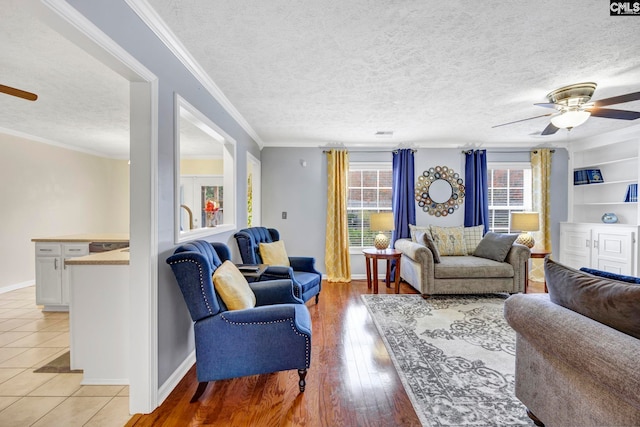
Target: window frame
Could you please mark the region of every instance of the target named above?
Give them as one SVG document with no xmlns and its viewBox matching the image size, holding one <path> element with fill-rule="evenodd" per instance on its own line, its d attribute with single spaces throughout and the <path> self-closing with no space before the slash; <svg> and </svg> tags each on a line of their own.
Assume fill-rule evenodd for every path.
<svg viewBox="0 0 640 427">
<path fill-rule="evenodd" d="M 523 182 L 523 205 L 516 205 L 498 206 L 492 205 L 491 197 L 489 197 L 489 216 L 490 222 L 487 230 L 498 233 L 511 233 L 511 213 L 516 212 L 531 211 L 533 204 L 533 182 L 531 162 L 487 162 L 487 168 L 488 196 L 491 196 L 492 182 L 492 176 L 491 171 L 496 170 L 519 170 L 530 171 L 524 173 Z M 491 211 L 506 210 L 508 213 L 508 227 L 505 229 L 501 227 L 497 232 L 494 226 L 495 220 L 495 215 Z M 507 182 L 507 191 L 512 188 Z"/>
<path fill-rule="evenodd" d="M 349 161 L 349 172 L 358 171 L 372 171 L 374 170 L 378 172 L 385 171 L 393 172 L 393 165 L 391 161 L 385 162 L 375 162 Z M 380 207 L 378 198 L 376 207 L 366 207 L 362 206 L 358 208 L 349 207 L 347 202 L 347 216 L 351 210 L 360 212 L 365 211 L 369 211 L 373 213 L 379 212 L 392 211 L 392 200 L 390 200 L 390 207 Z M 363 249 L 373 247 L 373 244 L 365 246 L 352 246 L 350 237 L 349 239 L 349 250 L 351 254 L 361 253 Z M 376 187 L 365 187 L 368 188 L 375 188 L 379 191 L 381 189 L 390 189 L 393 195 L 393 184 L 389 187 L 379 187 L 379 174 L 378 176 L 378 181 Z M 353 188 L 366 188 L 364 187 L 351 187 L 348 178 L 347 181 L 347 200 L 349 197 L 349 191 Z M 391 237 L 391 232 L 382 233 Z"/>
</svg>

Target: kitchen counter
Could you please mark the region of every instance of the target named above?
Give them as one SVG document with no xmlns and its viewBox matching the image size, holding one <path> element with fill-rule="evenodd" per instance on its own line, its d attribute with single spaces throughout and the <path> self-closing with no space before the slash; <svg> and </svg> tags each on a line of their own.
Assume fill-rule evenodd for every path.
<svg viewBox="0 0 640 427">
<path fill-rule="evenodd" d="M 84 256 L 65 259 L 65 265 L 129 265 L 129 248 L 124 248 L 106 252 L 94 253 Z"/>
<path fill-rule="evenodd" d="M 125 242 L 129 242 L 129 233 L 83 233 L 85 234 L 80 234 L 59 236 L 36 238 L 31 239 L 32 242 L 61 242 L 65 243 L 70 242 L 115 242 L 120 243 Z"/>
</svg>

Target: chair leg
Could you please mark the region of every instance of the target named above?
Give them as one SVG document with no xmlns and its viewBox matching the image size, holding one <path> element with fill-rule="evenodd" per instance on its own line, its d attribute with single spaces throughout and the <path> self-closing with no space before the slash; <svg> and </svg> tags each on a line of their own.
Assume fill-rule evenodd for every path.
<svg viewBox="0 0 640 427">
<path fill-rule="evenodd" d="M 527 409 L 527 414 L 532 421 L 533 421 L 535 425 L 539 427 L 543 427 L 545 426 L 531 411 Z"/>
<path fill-rule="evenodd" d="M 319 294 L 320 293 L 316 294 L 315 299 L 315 303 L 318 304 L 319 298 Z"/>
<path fill-rule="evenodd" d="M 304 392 L 305 390 L 306 382 L 305 380 L 307 372 L 307 369 L 298 369 L 299 377 L 299 386 L 300 392 Z"/>
<path fill-rule="evenodd" d="M 207 388 L 208 382 L 199 382 L 196 392 L 195 392 L 190 401 L 190 403 L 196 402 L 201 396 Z"/>
</svg>

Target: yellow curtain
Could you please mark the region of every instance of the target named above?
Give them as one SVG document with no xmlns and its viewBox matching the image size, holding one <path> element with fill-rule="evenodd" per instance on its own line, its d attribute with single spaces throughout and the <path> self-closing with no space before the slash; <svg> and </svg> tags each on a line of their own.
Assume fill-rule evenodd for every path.
<svg viewBox="0 0 640 427">
<path fill-rule="evenodd" d="M 328 176 L 326 230 L 325 255 L 325 264 L 328 282 L 351 282 L 347 211 L 347 188 L 348 162 L 348 151 L 331 149 L 327 154 L 327 172 Z"/>
<path fill-rule="evenodd" d="M 551 149 L 538 149 L 531 152 L 533 203 L 533 211 L 539 212 L 540 216 L 540 230 L 532 233 L 535 240 L 535 245 L 533 249 L 537 249 L 551 251 L 550 216 L 550 182 L 552 155 Z M 530 259 L 530 270 L 529 279 L 535 281 L 544 281 L 544 259 Z"/>
</svg>

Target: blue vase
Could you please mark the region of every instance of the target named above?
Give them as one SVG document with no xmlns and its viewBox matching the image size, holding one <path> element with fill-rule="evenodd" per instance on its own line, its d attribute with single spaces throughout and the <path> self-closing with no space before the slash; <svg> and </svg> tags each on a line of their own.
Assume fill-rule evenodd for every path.
<svg viewBox="0 0 640 427">
<path fill-rule="evenodd" d="M 613 223 L 617 223 L 618 219 L 618 217 L 614 214 L 616 213 L 605 213 L 602 217 L 601 219 L 603 223 L 609 223 L 609 224 Z"/>
</svg>

